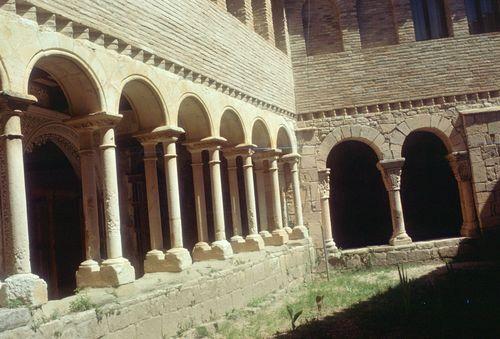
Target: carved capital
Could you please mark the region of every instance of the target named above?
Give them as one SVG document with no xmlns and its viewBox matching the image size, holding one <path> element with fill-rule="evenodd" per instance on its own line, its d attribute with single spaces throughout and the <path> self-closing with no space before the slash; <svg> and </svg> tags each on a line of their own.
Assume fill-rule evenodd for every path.
<svg viewBox="0 0 500 339">
<path fill-rule="evenodd" d="M 387 191 L 395 191 L 400 190 L 401 182 L 401 177 L 402 167 L 404 163 L 405 159 L 403 158 L 398 159 L 382 160 L 376 165 L 381 172 L 384 183 L 386 187 Z"/>
<path fill-rule="evenodd" d="M 26 95 L 19 93 L 8 91 L 0 91 L 0 114 L 5 113 L 11 113 L 17 111 L 26 111 L 29 106 L 37 102 L 37 100 L 34 96 L 30 95 Z"/>
<path fill-rule="evenodd" d="M 331 170 L 329 168 L 322 170 L 318 171 L 318 187 L 321 199 L 326 199 L 330 197 L 330 176 Z"/>
<path fill-rule="evenodd" d="M 121 115 L 108 114 L 105 112 L 97 112 L 99 113 L 94 113 L 84 116 L 72 118 L 65 121 L 67 125 L 77 130 L 98 130 L 104 128 L 113 128 L 121 121 L 122 117 Z"/>
<path fill-rule="evenodd" d="M 221 137 L 208 137 L 199 141 L 193 142 L 184 143 L 184 144 L 191 153 L 195 153 L 200 152 L 200 153 L 204 150 L 219 150 L 223 147 L 222 146 L 226 145 L 227 141 L 225 138 Z"/>
<path fill-rule="evenodd" d="M 448 161 L 455 177 L 458 182 L 471 181 L 471 177 L 472 177 L 469 158 L 469 155 L 467 151 L 461 151 L 455 152 L 447 156 Z"/>
<path fill-rule="evenodd" d="M 150 144 L 156 144 L 161 142 L 169 144 L 177 141 L 180 135 L 186 132 L 182 128 L 173 126 L 162 126 L 157 128 L 156 128 L 149 132 L 145 133 L 138 134 L 134 136 L 137 140 L 143 144 L 149 143 Z"/>
</svg>

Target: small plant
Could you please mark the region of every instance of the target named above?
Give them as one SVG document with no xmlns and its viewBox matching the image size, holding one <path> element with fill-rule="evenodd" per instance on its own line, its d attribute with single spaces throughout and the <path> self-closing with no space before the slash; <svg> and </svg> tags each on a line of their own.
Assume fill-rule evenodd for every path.
<svg viewBox="0 0 500 339">
<path fill-rule="evenodd" d="M 322 307 L 323 303 L 324 297 L 323 295 L 321 295 L 316 296 L 316 304 L 318 312 L 318 317 L 321 316 Z"/>
<path fill-rule="evenodd" d="M 60 338 L 62 335 L 63 334 L 59 331 L 55 331 L 54 333 L 54 337 L 56 338 Z"/>
<path fill-rule="evenodd" d="M 301 310 L 295 313 L 291 305 L 287 305 L 287 311 L 290 318 L 291 323 L 292 327 L 292 331 L 296 329 L 296 322 L 297 320 L 301 315 L 303 311 Z"/>
<path fill-rule="evenodd" d="M 13 309 L 15 308 L 19 308 L 25 306 L 25 304 L 24 300 L 20 298 L 15 298 L 17 299 L 9 299 L 7 304 L 7 308 Z"/>
<path fill-rule="evenodd" d="M 208 329 L 204 326 L 199 326 L 195 328 L 198 339 L 199 338 L 204 338 L 209 336 L 209 334 Z"/>
<path fill-rule="evenodd" d="M 401 291 L 401 296 L 404 309 L 406 315 L 408 315 L 410 311 L 411 303 L 411 280 L 408 276 L 408 274 L 404 266 L 402 265 L 398 265 L 399 283 L 399 287 Z"/>
<path fill-rule="evenodd" d="M 70 303 L 69 308 L 70 312 L 76 313 L 77 312 L 81 312 L 89 310 L 96 307 L 95 306 L 94 304 L 93 304 L 88 296 L 84 294 L 81 294 L 77 296 L 77 298 Z"/>
<path fill-rule="evenodd" d="M 60 314 L 58 310 L 54 310 L 50 316 L 50 319 L 51 321 L 56 320 L 60 317 Z"/>
</svg>

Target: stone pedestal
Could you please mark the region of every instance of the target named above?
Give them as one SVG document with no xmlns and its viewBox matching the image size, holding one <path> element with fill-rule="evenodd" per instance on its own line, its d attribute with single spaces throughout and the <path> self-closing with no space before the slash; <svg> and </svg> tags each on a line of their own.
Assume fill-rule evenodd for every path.
<svg viewBox="0 0 500 339">
<path fill-rule="evenodd" d="M 413 241 L 406 232 L 402 206 L 400 192 L 400 187 L 402 167 L 404 163 L 405 159 L 401 158 L 400 159 L 382 160 L 377 165 L 382 174 L 384 183 L 388 192 L 390 204 L 393 230 L 392 236 L 389 242 L 393 246 L 409 244 Z"/>
<path fill-rule="evenodd" d="M 272 232 L 272 236 L 271 245 L 274 246 L 280 246 L 286 244 L 289 240 L 289 235 L 287 231 L 285 229 L 281 228 L 282 229 L 276 229 Z"/>
<path fill-rule="evenodd" d="M 20 302 L 25 305 L 40 305 L 46 303 L 48 299 L 47 285 L 44 280 L 33 274 L 29 273 L 25 273 L 23 274 L 16 274 L 9 277 L 2 283 L 0 283 L 0 306 L 3 307 L 9 306 L 9 303 L 14 302 Z"/>
<path fill-rule="evenodd" d="M 226 240 L 219 240 L 214 242 L 213 242 L 211 246 L 207 243 L 203 242 L 200 242 L 196 244 L 193 250 L 193 261 L 198 262 L 198 261 L 215 260 L 225 260 L 233 257 L 234 253 L 230 243 Z"/>
<path fill-rule="evenodd" d="M 145 261 L 144 266 L 145 273 L 164 272 L 180 272 L 186 269 L 192 265 L 192 259 L 190 254 L 188 250 L 184 248 L 172 248 L 165 253 L 158 251 L 159 253 L 156 255 L 152 255 L 148 254 Z"/>
</svg>

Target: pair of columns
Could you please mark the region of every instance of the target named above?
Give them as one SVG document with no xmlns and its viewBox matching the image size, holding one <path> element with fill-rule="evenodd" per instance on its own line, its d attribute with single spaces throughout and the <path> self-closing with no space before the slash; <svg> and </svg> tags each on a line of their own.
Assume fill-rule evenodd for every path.
<svg viewBox="0 0 500 339">
<path fill-rule="evenodd" d="M 160 127 L 149 133 L 136 136 L 143 146 L 144 150 L 144 158 L 150 238 L 150 244 L 151 250 L 147 253 L 144 268 L 146 273 L 157 272 L 180 272 L 188 267 L 193 263 L 190 254 L 184 247 L 183 241 L 181 212 L 179 191 L 176 143 L 179 135 L 185 132 L 180 128 Z M 171 248 L 165 252 L 164 248 L 161 222 L 160 201 L 158 181 L 156 146 L 161 143 L 164 148 L 164 159 L 165 177 L 169 217 Z"/>
<path fill-rule="evenodd" d="M 381 172 L 384 184 L 388 193 L 390 205 L 393 231 L 389 244 L 394 246 L 408 244 L 413 242 L 406 231 L 400 193 L 402 168 L 405 160 L 404 158 L 379 161 L 377 167 Z M 478 228 L 474 204 L 471 180 L 471 175 L 467 152 L 454 152 L 447 157 L 450 163 L 451 168 L 457 180 L 459 189 L 463 218 L 464 222 L 461 228 L 461 234 L 464 236 L 472 236 L 476 234 Z M 322 224 L 324 228 L 325 240 L 326 248 L 329 253 L 335 253 L 337 248 L 333 239 L 331 222 L 329 201 L 330 197 L 330 169 L 319 171 L 319 186 L 322 215 Z"/>
</svg>

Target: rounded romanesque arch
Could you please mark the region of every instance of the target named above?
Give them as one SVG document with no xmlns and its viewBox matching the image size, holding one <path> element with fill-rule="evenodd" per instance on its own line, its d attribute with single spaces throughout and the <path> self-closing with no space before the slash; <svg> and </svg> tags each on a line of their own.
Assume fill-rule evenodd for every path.
<svg viewBox="0 0 500 339">
<path fill-rule="evenodd" d="M 191 93 L 184 95 L 180 102 L 178 110 L 178 125 L 186 131 L 186 141 L 198 141 L 213 135 L 213 130 L 211 118 L 206 105 L 201 98 L 194 94 Z"/>
<path fill-rule="evenodd" d="M 464 139 L 460 133 L 453 125 L 451 120 L 444 117 L 429 115 L 418 115 L 409 118 L 399 124 L 393 132 L 389 136 L 389 141 L 395 158 L 400 158 L 402 155 L 402 148 L 407 136 L 416 131 L 425 131 L 433 133 L 440 138 L 449 153 L 462 151 L 466 151 L 467 149 Z"/>
<path fill-rule="evenodd" d="M 144 77 L 140 76 L 130 76 L 122 82 L 121 98 L 119 106 L 119 111 L 123 111 L 124 107 L 133 111 L 139 130 L 143 131 L 166 125 L 168 122 L 168 112 L 164 101 L 155 85 L 151 81 Z"/>
<path fill-rule="evenodd" d="M 286 154 L 295 153 L 295 148 L 292 142 L 292 138 L 290 132 L 285 126 L 281 126 L 278 131 L 276 142 L 277 148 L 281 150 L 283 154 Z"/>
<path fill-rule="evenodd" d="M 3 61 L 0 56 L 0 91 L 4 91 L 9 89 L 10 87 L 9 85 L 9 81 L 7 73 L 3 63 Z"/>
<path fill-rule="evenodd" d="M 235 110 L 231 108 L 227 108 L 224 112 L 221 119 L 220 124 L 219 135 L 227 140 L 229 145 L 234 146 L 245 143 L 247 139 L 245 134 L 245 130 L 240 116 Z"/>
<path fill-rule="evenodd" d="M 252 129 L 252 143 L 256 145 L 257 147 L 262 148 L 271 148 L 272 144 L 268 126 L 266 124 L 262 119 L 257 119 L 254 123 Z"/>
<path fill-rule="evenodd" d="M 64 51 L 54 50 L 50 50 L 41 52 L 34 56 L 30 62 L 26 72 L 25 81 L 25 88 L 28 93 L 37 97 L 39 105 L 43 105 L 44 101 L 51 101 L 50 96 L 51 88 L 59 88 L 68 104 L 62 104 L 63 109 L 58 110 L 73 116 L 80 116 L 103 111 L 105 106 L 105 99 L 102 88 L 90 66 L 83 60 L 77 56 Z M 40 86 L 33 86 L 37 84 Z"/>
<path fill-rule="evenodd" d="M 327 165 L 327 159 L 332 149 L 341 142 L 349 140 L 361 141 L 371 147 L 377 156 L 379 160 L 390 157 L 389 145 L 385 141 L 385 137 L 377 130 L 371 127 L 362 125 L 353 125 L 351 126 L 343 126 L 335 129 L 327 135 L 320 145 L 317 152 L 317 161 L 318 169 L 325 169 Z"/>
</svg>

